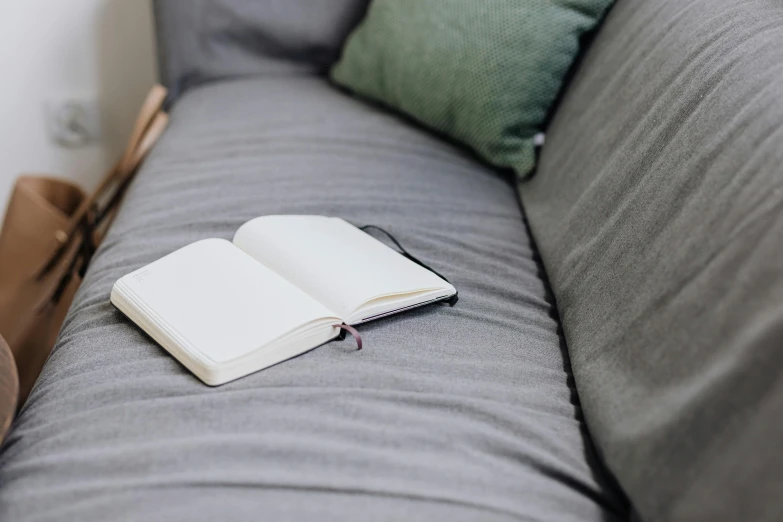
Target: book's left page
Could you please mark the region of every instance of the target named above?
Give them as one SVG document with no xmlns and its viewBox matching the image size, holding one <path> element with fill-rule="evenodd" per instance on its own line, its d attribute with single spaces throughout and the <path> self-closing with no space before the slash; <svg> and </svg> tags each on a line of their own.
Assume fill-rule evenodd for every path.
<svg viewBox="0 0 783 522">
<path fill-rule="evenodd" d="M 112 289 L 111 301 L 184 365 L 208 384 L 215 385 L 246 375 L 300 354 L 321 344 L 338 335 L 341 321 L 336 314 L 229 242 L 221 239 L 207 239 L 189 245 L 121 278 Z"/>
</svg>

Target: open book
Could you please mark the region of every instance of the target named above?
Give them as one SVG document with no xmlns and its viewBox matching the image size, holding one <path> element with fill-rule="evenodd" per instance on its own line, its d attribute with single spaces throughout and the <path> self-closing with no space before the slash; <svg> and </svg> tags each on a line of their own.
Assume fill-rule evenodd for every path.
<svg viewBox="0 0 783 522">
<path fill-rule="evenodd" d="M 451 284 L 341 219 L 318 216 L 265 216 L 246 222 L 236 233 L 232 242 L 221 239 L 207 239 L 193 243 L 119 279 L 112 288 L 111 302 L 206 384 L 219 385 L 273 365 L 312 349 L 338 336 L 341 324 L 354 325 L 429 303 L 453 297 L 457 292 Z"/>
</svg>

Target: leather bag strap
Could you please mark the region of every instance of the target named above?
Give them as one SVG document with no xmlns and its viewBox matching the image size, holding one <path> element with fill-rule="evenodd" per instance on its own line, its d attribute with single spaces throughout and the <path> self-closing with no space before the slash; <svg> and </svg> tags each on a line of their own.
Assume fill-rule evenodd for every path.
<svg viewBox="0 0 783 522">
<path fill-rule="evenodd" d="M 97 209 L 99 201 L 104 198 L 112 187 L 116 187 L 115 192 L 109 200 L 110 206 L 99 212 L 102 218 L 111 213 L 111 209 L 121 200 L 121 192 L 126 189 L 141 162 L 163 132 L 168 121 L 168 117 L 162 110 L 167 91 L 163 86 L 156 85 L 149 92 L 136 119 L 130 139 L 120 159 L 106 174 L 92 194 L 83 200 L 74 212 L 65 228 L 57 231 L 51 241 L 50 254 L 36 271 L 37 277 L 41 277 L 56 265 L 74 238 L 81 235 L 85 219 Z M 90 241 L 95 240 L 91 236 Z"/>
<path fill-rule="evenodd" d="M 103 223 L 104 219 L 116 209 L 123 196 L 126 189 L 132 180 L 135 173 L 141 163 L 163 133 L 168 123 L 168 115 L 162 112 L 158 112 L 152 121 L 144 134 L 139 141 L 132 155 L 128 158 L 125 169 L 117 179 L 117 188 L 112 196 L 106 204 L 101 209 L 97 211 L 95 219 L 95 225 L 99 226 Z"/>
<path fill-rule="evenodd" d="M 110 169 L 99 184 L 98 188 L 87 198 L 83 202 L 73 215 L 65 232 L 69 235 L 78 228 L 79 224 L 87 212 L 94 207 L 96 203 L 111 185 L 115 181 L 130 174 L 140 161 L 134 162 L 138 157 L 136 151 L 144 140 L 145 135 L 155 118 L 161 110 L 166 96 L 166 88 L 156 84 L 149 93 L 143 104 L 134 126 L 130 139 L 120 160 L 114 168 Z M 149 150 L 150 146 L 145 152 Z"/>
</svg>

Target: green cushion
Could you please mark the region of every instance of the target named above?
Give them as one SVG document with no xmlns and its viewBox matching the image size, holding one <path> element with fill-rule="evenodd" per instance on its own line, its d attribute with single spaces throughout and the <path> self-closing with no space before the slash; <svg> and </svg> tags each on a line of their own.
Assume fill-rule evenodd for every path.
<svg viewBox="0 0 783 522">
<path fill-rule="evenodd" d="M 578 54 L 580 37 L 595 26 L 613 0 L 373 0 L 365 18 L 349 37 L 340 60 L 332 69 L 331 76 L 335 82 L 361 95 L 400 110 L 423 124 L 471 147 L 488 162 L 496 166 L 512 168 L 521 176 L 527 176 L 535 166 L 533 137 L 538 133 L 570 67 Z"/>
</svg>

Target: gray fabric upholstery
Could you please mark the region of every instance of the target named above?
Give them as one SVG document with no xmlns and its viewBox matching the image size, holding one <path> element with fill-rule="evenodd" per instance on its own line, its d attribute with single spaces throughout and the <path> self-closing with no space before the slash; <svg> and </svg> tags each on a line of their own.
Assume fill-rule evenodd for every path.
<svg viewBox="0 0 783 522">
<path fill-rule="evenodd" d="M 513 185 L 467 155 L 393 117 L 343 95 L 316 77 L 299 76 L 216 83 L 189 91 L 173 109 L 171 125 L 139 175 L 108 238 L 98 252 L 66 322 L 60 340 L 0 456 L 0 519 L 5 521 L 78 520 L 513 520 L 604 521 L 626 519 L 624 498 L 609 486 L 586 434 L 554 308 L 521 216 Z M 311 213 L 341 216 L 356 224 L 373 223 L 389 229 L 412 252 L 451 279 L 461 294 L 457 307 L 433 306 L 361 326 L 366 348 L 357 354 L 351 341 L 330 343 L 295 359 L 218 388 L 206 388 L 108 303 L 110 287 L 117 278 L 190 242 L 207 237 L 230 237 L 243 221 L 269 213 Z"/>
<path fill-rule="evenodd" d="M 778 1 L 682 0 L 620 1 L 610 14 L 587 55 L 550 127 L 536 179 L 522 187 L 523 201 L 556 298 L 587 423 L 607 463 L 644 520 L 783 521 L 783 276 L 783 3 Z"/>
<path fill-rule="evenodd" d="M 157 32 L 158 54 L 161 80 L 177 95 L 187 88 L 205 81 L 223 78 L 261 74 L 288 74 L 306 72 L 324 72 L 337 58 L 345 38 L 364 13 L 368 0 L 187 0 L 153 0 Z"/>
</svg>

